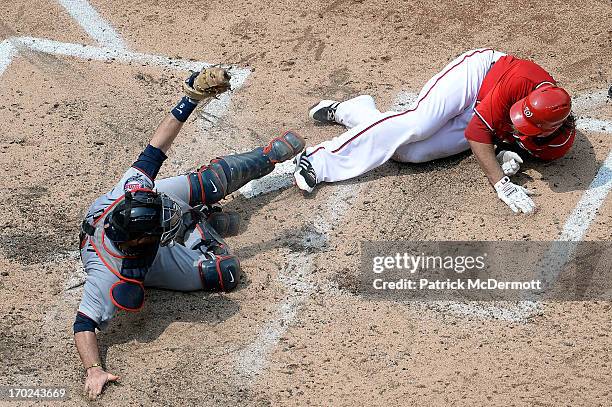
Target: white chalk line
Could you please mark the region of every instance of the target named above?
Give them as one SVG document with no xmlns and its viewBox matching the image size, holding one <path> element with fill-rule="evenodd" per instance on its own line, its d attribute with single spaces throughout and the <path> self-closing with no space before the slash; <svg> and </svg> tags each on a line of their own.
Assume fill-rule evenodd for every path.
<svg viewBox="0 0 612 407">
<path fill-rule="evenodd" d="M 251 381 L 267 367 L 267 357 L 278 343 L 290 325 L 297 316 L 299 310 L 312 291 L 312 287 L 302 280 L 297 281 L 294 275 L 301 274 L 303 278 L 311 273 L 313 265 L 313 256 L 306 256 L 301 253 L 290 253 L 287 257 L 287 266 L 279 271 L 278 279 L 289 289 L 286 297 L 280 304 L 273 318 L 263 326 L 255 340 L 240 351 L 236 359 L 236 368 L 240 374 L 241 380 L 247 383 Z"/>
<path fill-rule="evenodd" d="M 593 93 L 587 93 L 576 96 L 572 101 L 572 108 L 577 115 L 583 116 L 595 109 L 610 103 L 606 90 Z M 591 132 L 608 133 L 612 133 L 612 121 L 608 120 L 602 120 L 586 116 L 584 117 L 578 117 L 576 121 L 576 126 L 579 130 Z M 403 110 L 411 108 L 417 100 L 418 95 L 414 93 L 406 91 L 402 91 L 398 95 L 395 106 Z"/>
<path fill-rule="evenodd" d="M 303 305 L 312 289 L 296 290 L 289 286 L 285 277 L 296 270 L 303 270 L 302 278 L 307 279 L 312 268 L 315 253 L 305 254 L 291 254 L 287 259 L 287 266 L 279 272 L 279 280 L 285 283 L 287 295 L 279 306 L 274 318 L 265 324 L 255 339 L 240 352 L 236 359 L 236 369 L 247 384 L 256 379 L 267 367 L 269 354 L 273 351 L 282 336 L 298 315 L 299 308 Z M 425 304 L 431 308 L 443 312 L 449 312 L 466 316 L 497 319 L 513 322 L 524 322 L 527 318 L 536 314 L 541 309 L 537 302 L 523 301 L 511 307 L 506 307 L 489 304 L 474 304 L 449 301 Z M 327 239 L 332 225 L 337 223 L 350 207 L 359 192 L 353 194 L 352 199 L 347 199 L 351 192 L 343 190 L 347 185 L 339 185 L 340 193 L 333 194 L 328 201 L 328 209 L 319 213 L 313 222 L 314 229 Z M 286 163 L 278 168 L 269 181 L 264 178 L 253 181 L 240 191 L 245 197 L 249 198 L 289 186 L 292 181 L 291 177 L 294 167 L 292 163 Z M 407 109 L 417 101 L 417 94 L 409 92 L 400 92 L 392 108 L 396 110 Z"/>
<path fill-rule="evenodd" d="M 537 277 L 544 286 L 550 286 L 555 282 L 566 265 L 573 257 L 579 244 L 586 234 L 599 209 L 604 202 L 612 188 L 612 149 L 606 159 L 574 208 L 557 239 L 539 261 L 536 269 Z M 525 301 L 521 303 L 516 316 L 524 321 L 542 311 L 542 304 L 538 301 Z"/>
<path fill-rule="evenodd" d="M 612 121 L 606 120 L 601 120 L 587 117 L 576 119 L 576 125 L 577 129 L 583 131 L 587 132 L 602 133 L 612 133 Z"/>
<path fill-rule="evenodd" d="M 295 163 L 291 161 L 278 164 L 272 173 L 265 177 L 251 182 L 240 189 L 239 191 L 244 197 L 249 198 L 268 193 L 281 189 L 286 188 L 294 184 L 292 175 L 295 169 Z M 406 105 L 411 104 L 416 100 L 417 95 L 409 92 L 401 92 L 392 108 L 401 109 L 407 108 Z"/>
<path fill-rule="evenodd" d="M 11 63 L 17 52 L 11 41 L 6 40 L 0 43 L 0 77 Z"/>
<path fill-rule="evenodd" d="M 58 0 L 58 2 L 82 28 L 82 29 L 100 45 L 105 46 L 112 47 L 116 49 L 122 49 L 126 48 L 124 42 L 119 35 L 110 24 L 106 22 L 103 18 L 91 5 L 87 0 Z"/>
<path fill-rule="evenodd" d="M 197 70 L 214 65 L 210 63 L 177 58 L 173 58 L 157 55 L 130 51 L 123 49 L 117 49 L 112 47 L 87 45 L 75 43 L 67 43 L 44 38 L 28 37 L 14 37 L 9 40 L 17 47 L 22 46 L 39 52 L 81 58 L 86 60 L 105 61 L 115 61 L 127 64 L 137 64 L 145 66 L 151 65 L 180 70 Z M 228 66 L 234 75 L 248 75 L 250 71 L 247 69 Z"/>
<path fill-rule="evenodd" d="M 61 42 L 43 38 L 23 37 L 13 37 L 0 42 L 0 77 L 18 55 L 20 49 L 27 49 L 39 52 L 98 61 L 115 61 L 127 64 L 136 64 L 144 66 L 155 66 L 180 70 L 198 70 L 213 65 L 209 63 L 180 59 L 176 59 L 155 55 L 128 51 L 111 47 L 101 47 Z M 75 302 L 85 278 L 85 274 L 80 261 L 78 251 L 69 253 L 65 256 L 57 256 L 55 263 L 67 262 L 67 269 L 71 270 L 65 281 L 64 290 L 65 298 L 71 303 Z M 202 109 L 208 117 L 208 121 L 211 126 L 227 111 L 231 98 L 231 93 L 227 92 L 220 97 L 211 101 Z M 232 75 L 231 85 L 234 90 L 239 89 L 250 74 L 249 70 L 226 65 Z M 174 150 L 192 150 L 199 147 L 179 142 L 175 144 Z M 176 172 L 184 172 L 190 169 L 185 166 L 180 166 Z"/>
<path fill-rule="evenodd" d="M 612 150 L 591 183 L 573 210 L 556 240 L 564 242 L 570 241 L 575 242 L 581 241 L 612 187 Z M 510 306 L 500 306 L 487 303 L 464 303 L 452 301 L 431 303 L 431 308 L 443 311 L 449 311 L 457 314 L 502 320 L 510 322 L 524 322 L 541 312 L 542 304 L 536 301 L 520 301 Z M 542 281 L 551 281 L 557 278 L 564 266 L 574 253 L 576 245 L 568 247 L 568 244 L 558 245 L 553 244 L 539 263 L 547 266 L 541 270 L 542 276 Z M 607 90 L 590 93 L 580 94 L 572 100 L 573 108 L 577 113 L 584 114 L 608 103 Z M 582 131 L 612 133 L 612 122 L 588 117 L 582 117 L 577 120 L 577 128 Z M 401 92 L 398 96 L 398 103 L 404 108 L 411 106 L 417 100 L 417 95 L 410 92 Z"/>
<path fill-rule="evenodd" d="M 278 280 L 285 287 L 286 295 L 279 305 L 274 317 L 263 325 L 255 339 L 239 352 L 235 360 L 235 367 L 245 384 L 250 384 L 267 368 L 269 356 L 273 351 L 282 337 L 299 314 L 300 309 L 313 291 L 314 285 L 310 280 L 314 262 L 318 252 L 306 252 L 290 253 L 287 257 L 287 265 L 279 271 Z M 355 185 L 336 185 L 326 203 L 325 208 L 314 216 L 312 233 L 308 233 L 302 237 L 304 247 L 315 248 L 323 248 L 329 238 L 329 234 L 333 227 L 338 224 L 342 217 L 351 206 L 359 194 L 361 188 Z M 258 186 L 256 190 L 263 191 Z"/>
<path fill-rule="evenodd" d="M 596 109 L 603 106 L 607 103 L 610 103 L 608 96 L 608 89 L 596 91 L 586 92 L 579 94 L 572 98 L 572 109 L 577 115 L 587 114 Z"/>
<path fill-rule="evenodd" d="M 131 65 L 135 64 L 143 66 L 155 66 L 178 70 L 195 71 L 218 64 L 174 58 L 119 49 L 71 43 L 66 43 L 48 39 L 29 37 L 13 37 L 0 43 L 0 75 L 9 66 L 11 62 L 18 54 L 18 49 L 28 49 L 33 51 L 82 59 L 86 60 L 116 62 Z M 247 78 L 250 74 L 250 70 L 229 65 L 224 65 L 232 75 L 231 83 L 232 91 L 224 93 L 217 99 L 211 100 L 201 111 L 197 118 L 200 130 L 205 136 L 224 114 L 228 110 L 232 94 L 236 90 L 242 87 Z M 185 172 L 190 168 L 184 164 L 182 152 L 201 148 L 201 151 L 205 151 L 204 146 L 182 143 L 176 143 L 173 148 L 175 153 L 170 161 L 177 173 Z"/>
<path fill-rule="evenodd" d="M 276 165 L 274 170 L 266 176 L 257 180 L 252 181 L 241 188 L 239 191 L 245 198 L 251 198 L 285 188 L 290 187 L 293 183 L 292 175 L 295 168 L 295 163 L 291 160 Z"/>
<path fill-rule="evenodd" d="M 558 240 L 563 241 L 572 241 L 574 242 L 582 240 L 588 229 L 590 224 L 594 220 L 599 208 L 603 203 L 612 188 L 612 149 L 588 188 L 584 193 L 566 222 L 559 236 Z"/>
</svg>

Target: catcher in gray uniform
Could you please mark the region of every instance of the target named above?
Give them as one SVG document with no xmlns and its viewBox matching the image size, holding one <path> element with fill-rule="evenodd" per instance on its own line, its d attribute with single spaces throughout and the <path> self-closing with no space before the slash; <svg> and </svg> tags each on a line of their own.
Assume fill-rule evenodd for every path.
<svg viewBox="0 0 612 407">
<path fill-rule="evenodd" d="M 269 174 L 276 164 L 292 158 L 304 149 L 304 139 L 291 131 L 271 140 L 269 144 L 246 153 L 214 158 L 210 163 L 189 174 L 159 180 L 155 179 L 170 147 L 184 123 L 197 105 L 230 88 L 230 75 L 223 68 L 209 68 L 193 74 L 184 82 L 185 95 L 159 125 L 148 145 L 111 191 L 101 196 L 90 207 L 81 226 L 80 245 L 81 256 L 87 276 L 83 295 L 74 324 L 75 343 L 86 371 L 85 392 L 92 399 L 100 395 L 106 382 L 115 381 L 118 377 L 105 371 L 101 365 L 95 330 L 104 329 L 118 310 L 137 311 L 143 307 L 145 287 L 154 287 L 182 291 L 204 290 L 213 291 L 230 291 L 238 285 L 241 266 L 222 238 L 238 231 L 238 213 L 223 212 L 214 204 L 252 180 Z"/>
</svg>

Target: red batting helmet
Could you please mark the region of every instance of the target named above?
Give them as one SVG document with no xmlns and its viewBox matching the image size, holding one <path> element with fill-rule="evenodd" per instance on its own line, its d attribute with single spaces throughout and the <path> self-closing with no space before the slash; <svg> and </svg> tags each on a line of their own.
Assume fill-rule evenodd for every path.
<svg viewBox="0 0 612 407">
<path fill-rule="evenodd" d="M 510 118 L 517 131 L 526 136 L 546 136 L 551 134 L 558 129 L 569 115 L 571 110 L 571 99 L 568 93 L 564 89 L 548 83 L 541 85 L 531 92 L 524 98 L 513 104 L 510 110 Z"/>
</svg>

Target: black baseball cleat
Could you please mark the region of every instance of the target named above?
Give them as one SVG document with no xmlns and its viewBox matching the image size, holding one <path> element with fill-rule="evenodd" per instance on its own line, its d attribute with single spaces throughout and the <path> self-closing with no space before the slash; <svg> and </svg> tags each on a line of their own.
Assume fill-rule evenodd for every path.
<svg viewBox="0 0 612 407">
<path fill-rule="evenodd" d="M 296 184 L 300 189 L 308 193 L 312 192 L 317 183 L 316 174 L 312 165 L 308 160 L 305 154 L 303 153 L 296 158 L 296 168 L 294 172 L 294 176 Z"/>
<path fill-rule="evenodd" d="M 305 140 L 295 132 L 291 131 L 287 131 L 282 136 L 272 139 L 268 145 L 264 147 L 263 152 L 270 160 L 274 164 L 286 161 L 294 157 L 304 149 L 305 145 Z"/>
<path fill-rule="evenodd" d="M 318 103 L 312 106 L 309 111 L 309 117 L 319 122 L 327 124 L 338 124 L 335 117 L 337 107 L 341 103 L 336 101 L 330 100 L 323 100 Z"/>
</svg>

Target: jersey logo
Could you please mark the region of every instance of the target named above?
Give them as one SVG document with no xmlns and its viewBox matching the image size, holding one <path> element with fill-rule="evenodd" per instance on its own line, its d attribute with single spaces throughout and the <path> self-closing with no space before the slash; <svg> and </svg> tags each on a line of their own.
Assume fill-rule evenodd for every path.
<svg viewBox="0 0 612 407">
<path fill-rule="evenodd" d="M 132 192 L 133 190 L 141 188 L 148 188 L 150 187 L 149 183 L 141 176 L 139 175 L 135 175 L 127 179 L 124 185 L 124 190 Z"/>
<path fill-rule="evenodd" d="M 213 192 L 214 193 L 216 193 L 218 191 L 216 185 L 212 182 L 214 181 L 210 180 L 211 186 L 212 184 Z"/>
<path fill-rule="evenodd" d="M 529 118 L 533 116 L 533 114 L 530 110 L 528 106 L 525 106 L 524 111 L 524 113 L 525 117 Z"/>
</svg>

